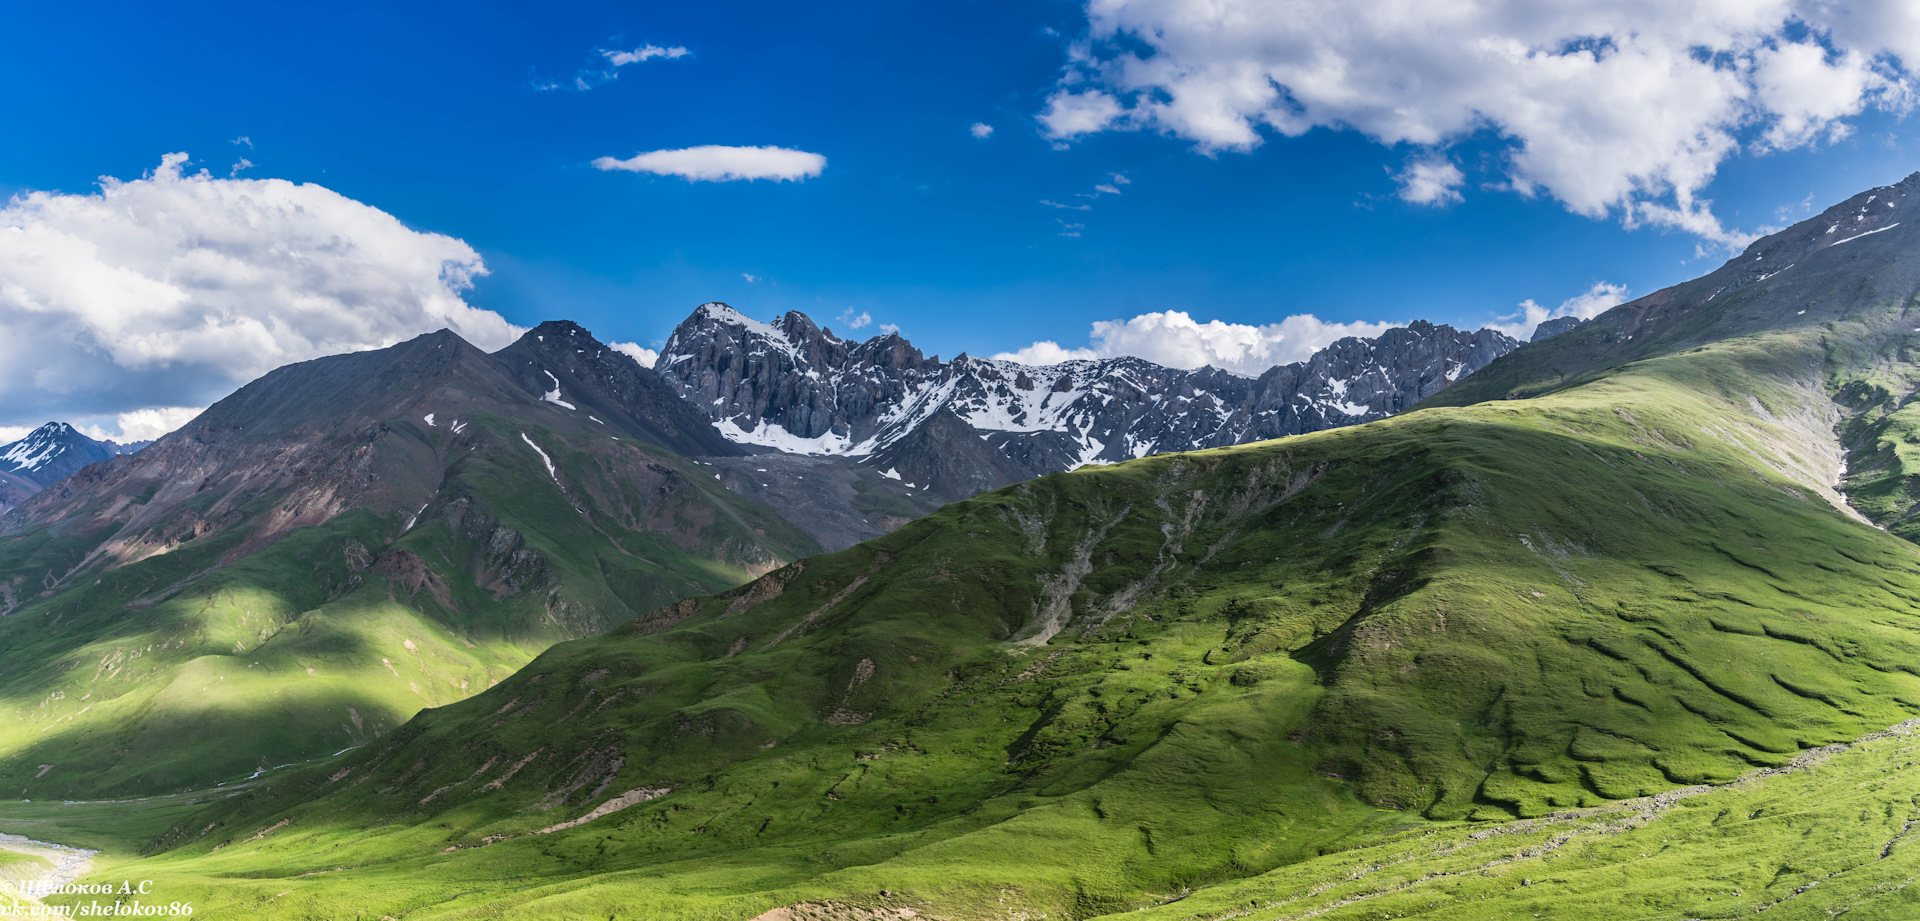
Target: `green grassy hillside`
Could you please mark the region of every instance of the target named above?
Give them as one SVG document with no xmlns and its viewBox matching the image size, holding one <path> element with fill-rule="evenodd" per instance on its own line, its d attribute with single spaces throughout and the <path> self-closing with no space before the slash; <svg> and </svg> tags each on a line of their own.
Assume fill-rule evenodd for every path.
<svg viewBox="0 0 1920 921">
<path fill-rule="evenodd" d="M 163 835 L 140 869 L 207 908 L 262 917 L 750 918 L 785 905 L 812 905 L 826 913 L 909 908 L 926 918 L 1089 917 L 1144 908 L 1270 899 L 1346 850 L 1609 805 L 1690 785 L 1723 784 L 1920 714 L 1920 551 L 1825 499 L 1803 425 L 1803 371 L 1830 355 L 1822 336 L 1789 329 L 1625 363 L 1536 399 L 1429 409 L 1357 428 L 1052 476 L 960 503 L 875 542 L 785 567 L 740 590 L 661 610 L 605 637 L 560 644 L 486 694 L 423 714 L 385 740 L 211 807 Z"/>
<path fill-rule="evenodd" d="M 694 463 L 617 434 L 488 378 L 487 358 L 461 343 L 451 371 L 431 368 L 379 389 L 388 406 L 350 403 L 339 413 L 276 428 L 269 400 L 246 390 L 173 440 L 54 486 L 64 493 L 0 536 L 0 577 L 17 603 L 0 622 L 0 790 L 28 799 L 140 795 L 239 781 L 259 772 L 336 753 L 378 739 L 424 708 L 451 704 L 504 679 L 554 642 L 595 634 L 680 597 L 730 588 L 818 547 L 768 510 L 731 494 Z M 314 401 L 313 375 L 279 385 L 296 399 Z"/>
</svg>

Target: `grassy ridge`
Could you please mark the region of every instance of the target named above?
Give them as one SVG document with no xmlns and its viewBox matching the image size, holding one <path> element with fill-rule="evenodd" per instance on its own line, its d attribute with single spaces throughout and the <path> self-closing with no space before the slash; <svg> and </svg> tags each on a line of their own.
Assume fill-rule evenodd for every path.
<svg viewBox="0 0 1920 921">
<path fill-rule="evenodd" d="M 1242 885 L 1343 851 L 1472 822 L 1507 822 L 1736 778 L 1902 721 L 1920 709 L 1920 558 L 1912 545 L 1845 515 L 1821 495 L 1821 463 L 1804 436 L 1805 370 L 1824 361 L 1819 339 L 1788 333 L 1716 343 L 1624 365 L 1572 389 L 1526 401 L 1426 410 L 1357 428 L 1052 476 L 963 502 L 874 542 L 786 567 L 745 588 L 657 612 L 602 638 L 560 644 L 486 694 L 424 714 L 380 743 L 272 782 L 174 826 L 141 867 L 211 908 L 263 917 L 555 917 L 746 918 L 794 902 L 910 907 L 936 917 L 1093 917 Z"/>
</svg>

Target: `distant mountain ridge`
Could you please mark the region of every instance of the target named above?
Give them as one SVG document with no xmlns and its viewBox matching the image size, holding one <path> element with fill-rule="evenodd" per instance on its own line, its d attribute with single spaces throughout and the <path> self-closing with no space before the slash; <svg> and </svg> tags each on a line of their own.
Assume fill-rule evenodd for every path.
<svg viewBox="0 0 1920 921">
<path fill-rule="evenodd" d="M 896 333 L 857 342 L 841 339 L 796 310 L 766 324 L 718 302 L 701 305 L 668 339 L 654 369 L 732 442 L 788 452 L 855 457 L 915 487 L 953 500 L 1055 471 L 1164 453 L 1239 444 L 1367 422 L 1401 412 L 1520 345 L 1495 329 L 1466 332 L 1420 320 L 1370 339 L 1345 337 L 1303 361 L 1274 367 L 1253 379 L 1210 367 L 1181 371 L 1134 357 L 1071 361 L 1045 367 L 962 355 L 948 362 L 924 355 Z"/>
<path fill-rule="evenodd" d="M 66 422 L 48 422 L 19 440 L 0 446 L 0 514 L 7 512 L 48 486 L 92 464 L 138 451 L 152 443 L 144 441 L 122 444 L 109 440 L 96 440 L 79 432 Z"/>
<path fill-rule="evenodd" d="M 64 422 L 48 422 L 18 441 L 0 446 L 0 472 L 13 474 L 43 486 L 51 484 L 89 465 L 118 456 L 133 453 L 149 445 L 150 440 L 126 444 L 90 438 Z"/>
</svg>

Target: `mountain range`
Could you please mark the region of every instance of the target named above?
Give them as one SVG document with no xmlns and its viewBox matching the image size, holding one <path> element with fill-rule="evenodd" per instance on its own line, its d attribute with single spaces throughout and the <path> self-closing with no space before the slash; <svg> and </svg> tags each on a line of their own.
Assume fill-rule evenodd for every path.
<svg viewBox="0 0 1920 921">
<path fill-rule="evenodd" d="M 1361 425 L 1055 472 L 954 503 L 869 542 L 783 564 L 741 587 L 670 603 L 599 635 L 556 644 L 493 688 L 420 715 L 359 749 L 280 773 L 179 819 L 149 844 L 137 871 L 200 909 L 269 917 L 601 917 L 787 919 L 1206 918 L 1910 917 L 1920 650 L 1920 551 L 1907 536 L 1919 493 L 1911 450 L 1920 257 L 1919 176 L 1862 194 L 1753 245 L 1719 269 L 1513 351 L 1402 413 Z M 863 445 L 875 430 L 841 431 L 793 416 L 781 429 Z"/>
<path fill-rule="evenodd" d="M 779 345 L 729 307 L 706 304 L 675 332 L 673 346 L 707 343 L 691 358 L 669 350 L 666 373 L 644 367 L 566 320 L 542 324 L 491 356 L 444 330 L 391 348 L 295 364 L 268 374 L 137 453 L 52 423 L 0 453 L 19 498 L 0 520 L 0 649 L 13 648 L 14 666 L 0 666 L 0 695 L 35 702 L 16 711 L 27 755 L 0 762 L 0 784 L 20 780 L 24 796 L 155 792 L 235 777 L 378 737 L 423 707 L 453 702 L 494 682 L 553 642 L 593 634 L 684 597 L 725 588 L 811 553 L 846 548 L 928 514 L 945 501 L 1097 457 L 1046 451 L 1092 433 L 1131 432 L 1133 452 L 1149 449 L 1138 433 L 1218 442 L 1252 434 L 1247 425 L 1324 426 L 1401 406 L 1456 379 L 1513 341 L 1419 324 L 1372 341 L 1352 339 L 1253 381 L 1212 369 L 1181 373 L 1132 358 L 1037 369 L 1001 362 L 926 359 L 895 335 L 850 348 L 795 313 L 782 321 L 846 368 L 867 367 L 872 400 L 860 405 L 845 373 L 835 377 L 840 403 L 892 421 L 879 454 L 777 452 L 710 418 L 683 381 L 751 370 L 729 393 L 797 393 L 819 376 L 813 365 L 768 366 L 758 356 Z M 1219 392 L 1241 402 L 1309 378 L 1373 402 L 1319 415 L 1223 412 Z M 986 438 L 981 406 L 1021 404 Z M 201 738 L 236 734 L 250 741 L 204 755 Z M 799 413 L 790 399 L 765 411 Z"/>
<path fill-rule="evenodd" d="M 1186 372 L 1129 356 L 1040 366 L 962 355 L 950 362 L 928 358 L 895 332 L 861 342 L 844 341 L 797 311 L 770 323 L 757 321 L 722 303 L 703 305 L 671 333 L 655 365 L 661 377 L 734 443 L 800 454 L 848 457 L 948 501 L 1084 464 L 1117 462 L 1154 454 L 1239 444 L 1364 422 L 1398 413 L 1517 347 L 1518 343 L 1492 328 L 1470 333 L 1419 321 L 1369 339 L 1346 337 L 1296 363 L 1277 366 L 1252 379 L 1208 366 Z"/>
<path fill-rule="evenodd" d="M 897 335 L 846 343 L 797 313 L 769 325 L 705 304 L 644 369 L 568 322 L 546 323 L 492 356 L 448 333 L 275 370 L 146 449 L 79 469 L 0 518 L 1 780 L 29 799 L 139 795 L 167 821 L 122 820 L 113 866 L 212 916 L 830 919 L 1560 917 L 1909 917 L 1920 682 L 1920 471 L 1913 397 L 1920 392 L 1920 173 L 1757 241 L 1713 273 L 1536 335 L 1530 343 L 1418 324 L 1249 378 L 1122 359 L 1047 367 L 923 356 Z"/>
<path fill-rule="evenodd" d="M 44 487 L 60 480 L 85 467 L 120 455 L 133 453 L 151 443 L 145 441 L 123 444 L 108 440 L 94 440 L 65 423 L 49 422 L 34 430 L 20 440 L 0 446 L 0 515 Z"/>
</svg>

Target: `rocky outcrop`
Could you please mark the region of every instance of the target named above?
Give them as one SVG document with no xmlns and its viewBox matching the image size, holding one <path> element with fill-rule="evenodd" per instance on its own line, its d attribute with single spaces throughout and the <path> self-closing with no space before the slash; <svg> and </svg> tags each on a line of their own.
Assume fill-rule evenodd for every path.
<svg viewBox="0 0 1920 921">
<path fill-rule="evenodd" d="M 1572 330 L 1584 325 L 1587 321 L 1578 317 L 1569 316 L 1550 319 L 1542 322 L 1536 326 L 1528 342 L 1537 342 Z"/>
</svg>

